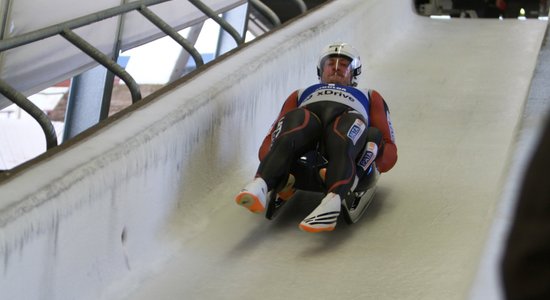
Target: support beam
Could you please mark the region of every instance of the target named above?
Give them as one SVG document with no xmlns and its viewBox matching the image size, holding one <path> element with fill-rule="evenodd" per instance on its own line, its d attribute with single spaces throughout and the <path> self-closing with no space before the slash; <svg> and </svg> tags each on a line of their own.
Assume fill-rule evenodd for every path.
<svg viewBox="0 0 550 300">
<path fill-rule="evenodd" d="M 249 5 L 245 4 L 226 12 L 223 15 L 223 19 L 229 24 L 237 31 L 240 36 L 245 36 L 246 22 L 247 20 L 248 6 Z M 216 52 L 216 57 L 238 46 L 235 41 L 229 33 L 225 31 L 220 29 L 220 32 L 218 44 Z"/>
<path fill-rule="evenodd" d="M 72 78 L 70 90 L 68 98 L 67 107 L 65 118 L 65 126 L 63 140 L 66 141 L 99 122 L 101 118 L 100 111 L 101 113 L 102 102 L 108 70 L 102 66 L 98 66 L 92 69 Z"/>
<path fill-rule="evenodd" d="M 188 63 L 191 54 L 184 49 L 182 49 L 175 63 L 174 67 L 170 76 L 169 81 L 171 82 L 183 76 L 186 72 L 186 67 Z M 197 41 L 204 24 L 204 22 L 203 22 L 191 27 L 188 35 L 187 40 L 194 45 L 195 45 Z"/>
</svg>

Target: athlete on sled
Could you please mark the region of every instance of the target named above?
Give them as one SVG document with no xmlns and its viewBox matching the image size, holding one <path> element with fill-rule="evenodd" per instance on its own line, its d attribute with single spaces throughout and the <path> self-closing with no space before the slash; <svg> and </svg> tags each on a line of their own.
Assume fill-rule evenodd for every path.
<svg viewBox="0 0 550 300">
<path fill-rule="evenodd" d="M 320 186 L 325 195 L 321 202 L 299 225 L 302 230 L 310 232 L 332 231 L 335 227 L 343 205 L 350 196 L 359 199 L 365 191 L 365 185 L 381 172 L 386 172 L 392 168 L 397 160 L 397 150 L 387 104 L 377 91 L 370 89 L 357 89 L 357 78 L 361 73 L 361 62 L 358 52 L 347 43 L 333 43 L 324 48 L 319 58 L 317 69 L 320 83 L 293 92 L 285 101 L 280 113 L 261 146 L 259 152 L 260 163 L 253 181 L 246 185 L 235 198 L 236 203 L 256 213 L 260 213 L 266 210 L 268 194 L 277 194 L 277 200 L 284 201 L 289 200 L 295 192 L 299 174 L 293 174 L 298 160 L 317 155 L 325 162 L 315 162 L 319 167 Z"/>
</svg>

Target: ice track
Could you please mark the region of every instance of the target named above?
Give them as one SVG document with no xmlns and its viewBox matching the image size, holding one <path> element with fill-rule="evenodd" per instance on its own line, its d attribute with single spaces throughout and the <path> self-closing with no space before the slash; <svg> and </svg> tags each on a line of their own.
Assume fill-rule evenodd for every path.
<svg viewBox="0 0 550 300">
<path fill-rule="evenodd" d="M 466 299 L 499 299 L 494 255 L 487 255 L 486 242 L 493 241 L 491 228 L 506 187 L 518 178 L 507 174 L 513 165 L 525 158 L 515 155 L 518 128 L 548 22 L 536 20 L 434 20 L 414 15 L 411 2 L 401 0 L 352 0 L 335 2 L 251 44 L 188 81 L 168 86 L 122 116 L 89 133 L 86 138 L 48 158 L 43 157 L 0 186 L 0 299 Z M 377 89 L 389 103 L 400 155 L 396 167 L 379 180 L 379 191 L 367 215 L 353 227 L 341 222 L 334 233 L 312 235 L 299 231 L 298 224 L 316 204 L 317 198 L 291 202 L 274 222 L 252 214 L 234 204 L 233 195 L 253 176 L 257 162 L 256 149 L 287 95 L 294 89 L 316 82 L 315 66 L 318 49 L 332 41 L 349 41 L 363 53 L 364 74 L 359 85 Z"/>
</svg>

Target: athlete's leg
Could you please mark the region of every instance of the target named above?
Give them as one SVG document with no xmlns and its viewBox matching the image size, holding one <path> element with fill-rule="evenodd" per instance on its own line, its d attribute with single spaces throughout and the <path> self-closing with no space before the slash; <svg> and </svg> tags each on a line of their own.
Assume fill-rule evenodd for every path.
<svg viewBox="0 0 550 300">
<path fill-rule="evenodd" d="M 292 162 L 309 149 L 314 147 L 322 133 L 321 124 L 318 118 L 312 113 L 306 109 L 302 108 L 297 108 L 284 115 L 277 123 L 275 132 L 272 133 L 273 141 L 269 151 L 261 162 L 258 168 L 255 179 L 250 183 L 236 196 L 235 201 L 240 205 L 245 207 L 251 211 L 257 213 L 265 211 L 267 192 L 274 189 L 278 191 L 283 188 L 288 178 L 288 173 Z"/>
<path fill-rule="evenodd" d="M 328 162 L 326 177 L 326 181 L 327 193 L 333 192 L 339 195 L 342 199 L 355 183 L 357 158 L 361 152 L 367 140 L 367 129 L 365 121 L 361 114 L 351 111 L 343 114 L 338 117 L 325 128 L 325 150 Z"/>
<path fill-rule="evenodd" d="M 369 127 L 367 130 L 367 139 L 366 144 L 363 150 L 361 155 L 357 158 L 357 168 L 356 175 L 359 180 L 358 184 L 354 189 L 354 191 L 359 192 L 365 191 L 374 175 L 378 171 L 370 168 L 376 168 L 373 164 L 377 157 L 382 154 L 383 148 L 383 139 L 381 131 L 375 127 Z"/>
<path fill-rule="evenodd" d="M 366 139 L 366 123 L 360 114 L 352 112 L 345 112 L 332 121 L 324 128 L 325 132 L 325 154 L 328 161 L 326 177 L 327 193 L 320 203 L 299 225 L 302 230 L 312 232 L 330 231 L 335 228 L 341 209 L 341 201 L 349 191 L 355 182 L 356 162 L 356 158 L 360 154 Z"/>
<path fill-rule="evenodd" d="M 321 124 L 317 116 L 304 108 L 297 108 L 284 115 L 277 123 L 275 132 L 273 134 L 273 141 L 270 150 L 261 162 L 258 168 L 256 176 L 262 177 L 266 182 L 269 190 L 274 189 L 281 188 L 286 181 L 291 163 L 301 155 L 309 150 L 314 148 L 322 133 Z"/>
</svg>

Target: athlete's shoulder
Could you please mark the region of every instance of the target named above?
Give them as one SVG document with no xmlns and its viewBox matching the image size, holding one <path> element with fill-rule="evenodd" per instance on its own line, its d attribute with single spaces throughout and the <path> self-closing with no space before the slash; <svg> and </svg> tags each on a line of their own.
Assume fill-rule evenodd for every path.
<svg viewBox="0 0 550 300">
<path fill-rule="evenodd" d="M 367 93 L 368 91 L 369 96 L 374 98 L 374 97 L 378 98 L 382 100 L 384 100 L 384 99 L 380 92 L 375 89 L 369 88 L 370 89 L 365 89 Z"/>
<path fill-rule="evenodd" d="M 370 88 L 366 88 L 368 89 L 363 89 L 371 95 L 376 95 L 381 97 L 381 95 L 376 89 Z"/>
<path fill-rule="evenodd" d="M 377 90 L 373 89 L 368 89 L 367 91 L 369 97 L 373 103 L 373 104 L 377 105 L 381 105 L 385 107 L 387 110 L 387 104 L 384 98 Z"/>
<path fill-rule="evenodd" d="M 298 99 L 301 93 L 301 90 L 294 90 L 293 92 L 289 94 L 285 101 L 283 105 L 283 110 L 287 111 L 291 108 L 296 107 L 297 107 Z"/>
</svg>

